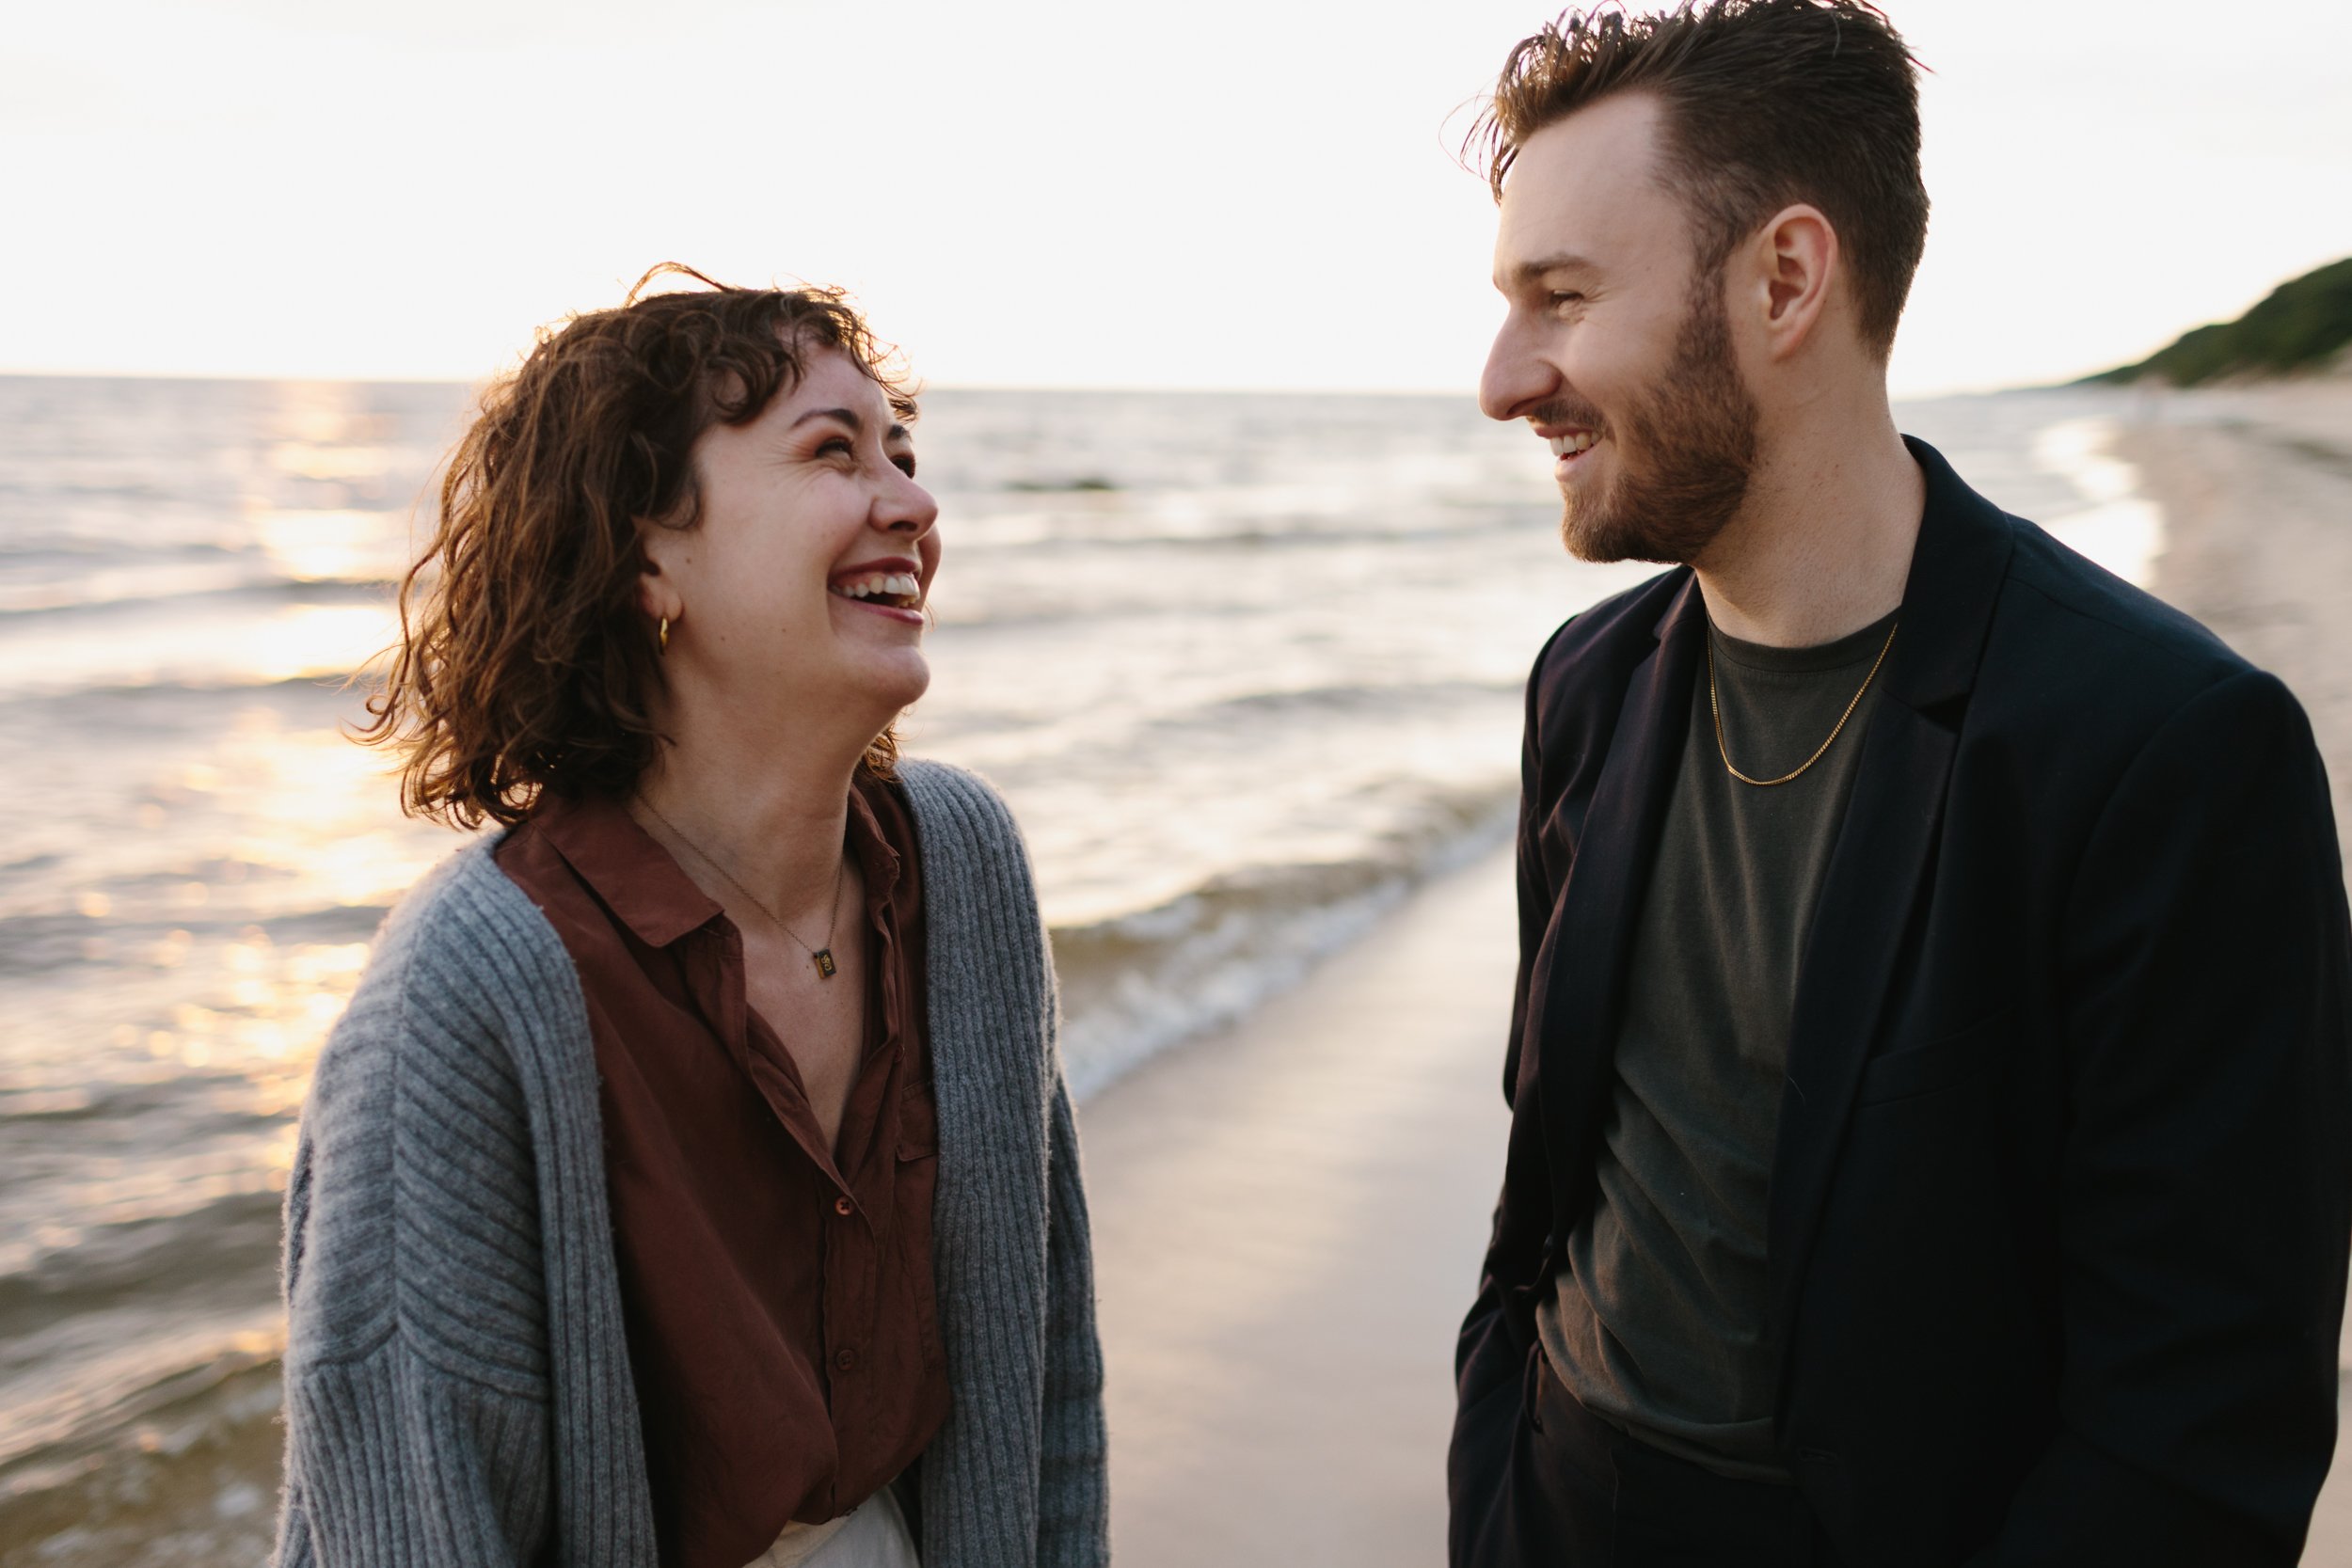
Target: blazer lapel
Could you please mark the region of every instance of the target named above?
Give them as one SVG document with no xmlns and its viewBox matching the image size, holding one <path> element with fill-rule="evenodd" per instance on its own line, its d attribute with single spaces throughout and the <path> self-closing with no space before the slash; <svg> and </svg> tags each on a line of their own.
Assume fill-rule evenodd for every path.
<svg viewBox="0 0 2352 1568">
<path fill-rule="evenodd" d="M 1770 1200 L 1768 1264 L 1772 1334 L 1785 1348 L 1841 1137 L 1865 1063 L 1871 1053 L 1911 926 L 1931 872 L 1962 722 L 2014 539 L 2006 518 L 1965 486 L 1931 448 L 1906 438 L 1927 480 L 1927 501 L 1882 700 L 1862 739 L 1864 752 L 1813 918 L 1797 990 Z"/>
<path fill-rule="evenodd" d="M 1799 979 L 1770 1197 L 1768 1266 L 1774 1329 L 1788 1323 L 1838 1145 L 1943 817 L 1942 801 L 1957 741 L 1956 734 L 1891 699 L 1891 691 L 1871 721 L 1846 816 L 1820 893 Z"/>
<path fill-rule="evenodd" d="M 1642 897 L 1654 863 L 1685 736 L 1707 617 L 1694 578 L 1672 600 L 1657 626 L 1658 645 L 1633 671 L 1579 838 L 1574 864 L 1552 924 L 1541 1015 L 1538 1085 L 1553 1186 L 1555 1243 L 1570 1229 L 1592 1169 L 1591 1140 L 1609 1095 L 1614 1029 Z"/>
</svg>

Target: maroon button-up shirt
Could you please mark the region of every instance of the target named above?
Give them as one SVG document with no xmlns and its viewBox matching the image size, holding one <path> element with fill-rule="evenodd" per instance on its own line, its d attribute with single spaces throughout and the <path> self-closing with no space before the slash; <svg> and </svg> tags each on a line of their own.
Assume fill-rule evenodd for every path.
<svg viewBox="0 0 2352 1568">
<path fill-rule="evenodd" d="M 547 800 L 497 847 L 497 863 L 546 912 L 578 965 L 598 1066 L 614 1243 L 662 1561 L 685 1568 L 740 1568 L 768 1548 L 788 1520 L 823 1521 L 851 1510 L 908 1465 L 938 1429 L 949 1402 L 930 1260 L 938 1133 L 925 1044 L 922 913 L 914 825 L 899 791 L 861 772 L 850 801 L 849 841 L 867 887 L 864 924 L 843 937 L 871 943 L 865 1050 L 834 1148 L 827 1148 L 788 1048 L 793 1020 L 764 1020 L 748 1006 L 739 930 L 617 802 Z"/>
</svg>

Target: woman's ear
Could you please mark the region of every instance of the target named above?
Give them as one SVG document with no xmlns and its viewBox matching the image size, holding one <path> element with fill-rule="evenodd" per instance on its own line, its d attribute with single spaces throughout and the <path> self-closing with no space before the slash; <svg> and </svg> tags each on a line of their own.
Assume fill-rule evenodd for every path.
<svg viewBox="0 0 2352 1568">
<path fill-rule="evenodd" d="M 685 560 L 685 538 L 682 531 L 639 523 L 640 573 L 638 582 L 638 602 L 644 614 L 655 620 L 681 620 L 685 609 L 675 567 Z"/>
</svg>

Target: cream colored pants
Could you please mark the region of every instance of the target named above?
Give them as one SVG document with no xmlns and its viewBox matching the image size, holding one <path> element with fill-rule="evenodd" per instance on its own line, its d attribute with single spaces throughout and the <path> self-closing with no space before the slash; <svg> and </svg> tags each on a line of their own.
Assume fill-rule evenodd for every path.
<svg viewBox="0 0 2352 1568">
<path fill-rule="evenodd" d="M 919 1557 L 891 1487 L 886 1485 L 848 1515 L 821 1524 L 790 1523 L 771 1547 L 745 1568 L 920 1568 Z"/>
</svg>

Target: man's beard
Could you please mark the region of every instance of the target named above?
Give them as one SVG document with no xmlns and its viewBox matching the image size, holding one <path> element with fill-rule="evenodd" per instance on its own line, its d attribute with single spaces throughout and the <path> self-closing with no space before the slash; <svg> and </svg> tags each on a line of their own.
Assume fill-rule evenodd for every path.
<svg viewBox="0 0 2352 1568">
<path fill-rule="evenodd" d="M 1618 473 L 1598 499 L 1581 502 L 1569 491 L 1562 522 L 1563 538 L 1571 553 L 1587 562 L 1642 561 L 1679 565 L 1692 562 L 1730 522 L 1743 500 L 1756 458 L 1757 410 L 1734 360 L 1720 277 L 1705 273 L 1696 283 L 1658 393 L 1640 400 L 1612 423 L 1632 443 L 1617 442 Z"/>
</svg>

